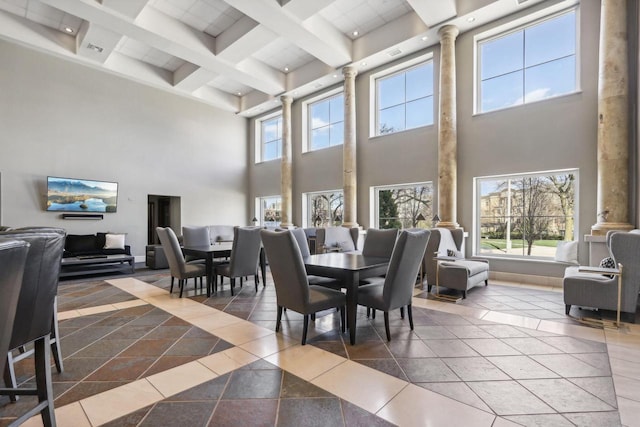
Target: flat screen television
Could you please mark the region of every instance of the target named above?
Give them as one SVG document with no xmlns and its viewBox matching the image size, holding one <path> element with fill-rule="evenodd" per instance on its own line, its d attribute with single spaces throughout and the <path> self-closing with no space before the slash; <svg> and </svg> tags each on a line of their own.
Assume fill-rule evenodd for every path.
<svg viewBox="0 0 640 427">
<path fill-rule="evenodd" d="M 47 179 L 47 211 L 68 212 L 116 212 L 117 208 L 117 203 L 118 183 L 101 181 L 56 177 L 49 176 Z"/>
</svg>

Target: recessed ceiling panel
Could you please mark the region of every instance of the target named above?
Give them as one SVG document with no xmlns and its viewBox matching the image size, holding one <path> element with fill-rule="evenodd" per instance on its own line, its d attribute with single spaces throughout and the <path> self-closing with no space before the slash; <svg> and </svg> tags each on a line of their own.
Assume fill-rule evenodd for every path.
<svg viewBox="0 0 640 427">
<path fill-rule="evenodd" d="M 390 22 L 414 9 L 404 0 L 337 0 L 319 12 L 323 17 L 346 35 L 353 39 L 361 36 L 388 22 Z M 359 33 L 356 35 L 352 34 L 355 30 Z"/>
<path fill-rule="evenodd" d="M 251 87 L 243 85 L 232 79 L 224 76 L 219 76 L 207 84 L 210 86 L 231 94 L 239 96 L 244 95 L 253 90 Z"/>
<path fill-rule="evenodd" d="M 35 0 L 0 0 L 0 9 L 8 12 L 17 15 L 66 34 L 75 35 L 82 23 L 82 19 L 64 12 Z"/>
<path fill-rule="evenodd" d="M 193 28 L 207 33 L 215 37 L 227 29 L 243 16 L 242 14 L 230 6 L 222 0 L 151 0 L 148 4 L 167 15 L 179 20 Z"/>
<path fill-rule="evenodd" d="M 115 49 L 115 51 L 130 57 L 153 65 L 167 70 L 173 72 L 187 62 L 164 52 L 163 52 L 131 38 L 123 36 Z"/>
<path fill-rule="evenodd" d="M 253 55 L 253 57 L 265 63 L 274 68 L 282 71 L 286 67 L 289 71 L 293 70 L 314 60 L 313 56 L 289 41 L 282 37 L 269 44 Z"/>
</svg>

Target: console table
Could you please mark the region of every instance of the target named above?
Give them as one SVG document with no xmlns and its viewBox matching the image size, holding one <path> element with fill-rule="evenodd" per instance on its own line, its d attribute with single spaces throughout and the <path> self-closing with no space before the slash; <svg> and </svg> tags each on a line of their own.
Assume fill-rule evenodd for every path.
<svg viewBox="0 0 640 427">
<path fill-rule="evenodd" d="M 131 273 L 135 273 L 135 267 L 134 265 L 135 257 L 131 255 L 120 255 L 111 255 L 91 257 L 73 257 L 63 258 L 61 262 L 60 277 L 66 277 L 91 274 L 116 272 Z"/>
</svg>

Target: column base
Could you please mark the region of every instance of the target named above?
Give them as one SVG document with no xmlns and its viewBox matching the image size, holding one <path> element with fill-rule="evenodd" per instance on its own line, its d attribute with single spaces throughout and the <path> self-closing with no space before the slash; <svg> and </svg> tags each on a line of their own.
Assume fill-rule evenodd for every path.
<svg viewBox="0 0 640 427">
<path fill-rule="evenodd" d="M 591 234 L 595 236 L 601 236 L 606 235 L 608 231 L 614 230 L 623 231 L 629 231 L 635 228 L 630 224 L 626 223 L 604 222 L 594 224 L 591 228 Z"/>
<path fill-rule="evenodd" d="M 343 227 L 350 228 L 360 228 L 360 225 L 356 222 L 352 223 L 344 222 L 342 224 Z"/>
<path fill-rule="evenodd" d="M 459 224 L 455 222 L 444 221 L 440 221 L 434 226 L 440 228 L 452 229 L 456 229 L 461 228 Z"/>
<path fill-rule="evenodd" d="M 295 225 L 291 224 L 287 224 L 281 223 L 279 226 L 279 228 L 284 229 L 295 229 L 296 227 Z"/>
</svg>

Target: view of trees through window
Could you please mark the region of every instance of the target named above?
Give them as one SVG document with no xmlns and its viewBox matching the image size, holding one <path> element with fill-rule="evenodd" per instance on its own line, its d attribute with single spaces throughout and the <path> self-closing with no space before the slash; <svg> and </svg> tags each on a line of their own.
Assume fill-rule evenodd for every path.
<svg viewBox="0 0 640 427">
<path fill-rule="evenodd" d="M 381 229 L 400 228 L 428 228 L 433 226 L 432 220 L 433 186 L 430 182 L 417 184 L 389 187 L 380 187 L 376 189 L 378 213 L 377 222 L 377 227 Z"/>
<path fill-rule="evenodd" d="M 261 214 L 260 223 L 262 226 L 275 227 L 279 226 L 281 222 L 281 196 L 274 196 L 272 197 L 264 197 L 260 198 L 260 208 Z"/>
<path fill-rule="evenodd" d="M 309 217 L 307 218 L 309 226 L 317 227 L 338 226 L 342 224 L 343 220 L 343 191 L 330 191 L 332 192 L 310 193 L 307 194 L 308 208 Z"/>
<path fill-rule="evenodd" d="M 539 175 L 531 175 L 478 179 L 479 209 L 479 254 L 494 254 L 543 257 L 554 257 L 557 241 L 570 241 L 575 239 L 575 201 L 577 170 Z"/>
</svg>

